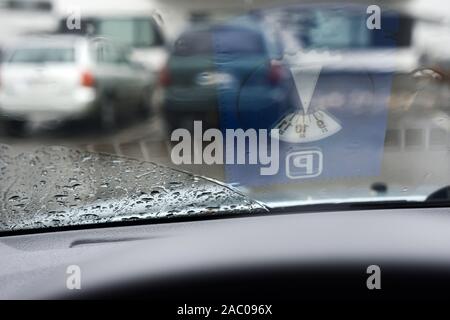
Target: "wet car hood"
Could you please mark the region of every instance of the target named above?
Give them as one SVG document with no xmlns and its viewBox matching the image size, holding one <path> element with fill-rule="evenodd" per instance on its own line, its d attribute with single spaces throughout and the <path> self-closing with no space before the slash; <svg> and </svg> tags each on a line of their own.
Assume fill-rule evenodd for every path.
<svg viewBox="0 0 450 320">
<path fill-rule="evenodd" d="M 16 154 L 12 148 L 0 144 L 0 193 L 1 199 L 0 222 L 0 232 L 30 229 L 38 229 L 136 220 L 205 215 L 248 213 L 259 213 L 268 211 L 264 206 L 233 190 L 228 187 L 211 180 L 152 163 L 110 155 L 93 153 L 61 147 L 46 147 L 27 153 Z"/>
</svg>

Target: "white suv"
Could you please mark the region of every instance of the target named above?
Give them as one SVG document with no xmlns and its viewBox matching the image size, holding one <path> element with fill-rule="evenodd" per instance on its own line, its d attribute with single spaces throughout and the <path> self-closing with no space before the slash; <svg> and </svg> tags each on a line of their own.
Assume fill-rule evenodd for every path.
<svg viewBox="0 0 450 320">
<path fill-rule="evenodd" d="M 92 39 L 76 36 L 48 36 L 36 38 L 23 39 L 18 43 L 7 49 L 0 71 L 0 113 L 6 126 L 22 127 L 27 121 L 42 121 L 95 118 L 101 127 L 108 128 L 115 126 L 119 114 L 130 114 L 148 111 L 153 79 L 153 75 L 140 66 L 127 60 L 128 50 L 101 39 Z"/>
</svg>

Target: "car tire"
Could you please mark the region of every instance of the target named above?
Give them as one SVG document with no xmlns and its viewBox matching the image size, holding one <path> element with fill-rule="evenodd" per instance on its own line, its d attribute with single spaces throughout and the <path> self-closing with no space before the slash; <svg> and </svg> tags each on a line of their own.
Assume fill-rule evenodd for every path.
<svg viewBox="0 0 450 320">
<path fill-rule="evenodd" d="M 138 107 L 137 118 L 138 119 L 145 118 L 149 117 L 152 113 L 151 102 L 151 93 L 150 89 L 146 89 L 142 94 L 141 100 Z"/>
<path fill-rule="evenodd" d="M 97 117 L 97 123 L 99 128 L 103 131 L 114 131 L 117 127 L 117 108 L 113 97 L 105 97 L 100 103 L 99 111 Z"/>
<path fill-rule="evenodd" d="M 25 135 L 27 126 L 27 121 L 25 120 L 9 119 L 11 120 L 4 120 L 2 124 L 3 130 L 7 136 L 20 137 Z"/>
</svg>

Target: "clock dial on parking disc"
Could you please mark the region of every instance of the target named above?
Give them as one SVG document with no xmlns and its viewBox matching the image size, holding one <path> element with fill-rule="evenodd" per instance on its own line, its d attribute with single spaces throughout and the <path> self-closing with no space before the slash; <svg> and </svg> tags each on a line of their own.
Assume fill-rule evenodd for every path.
<svg viewBox="0 0 450 320">
<path fill-rule="evenodd" d="M 338 132 L 342 129 L 341 125 L 330 115 L 325 111 L 320 110 L 315 112 L 307 113 L 306 114 L 301 111 L 289 114 L 284 117 L 276 124 L 274 128 L 279 130 L 279 138 L 283 141 L 293 143 L 305 143 L 320 140 L 330 136 Z"/>
</svg>

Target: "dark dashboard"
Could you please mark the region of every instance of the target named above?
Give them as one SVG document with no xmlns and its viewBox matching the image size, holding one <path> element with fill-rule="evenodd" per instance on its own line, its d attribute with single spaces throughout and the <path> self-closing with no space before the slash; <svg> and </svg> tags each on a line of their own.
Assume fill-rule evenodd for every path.
<svg viewBox="0 0 450 320">
<path fill-rule="evenodd" d="M 404 209 L 281 214 L 200 221 L 106 228 L 11 236 L 0 238 L 0 281 L 2 285 L 0 297 L 6 299 L 50 298 L 63 299 L 86 299 L 147 298 L 157 301 L 227 303 L 294 301 L 298 302 L 335 300 L 388 301 L 423 299 L 444 300 L 450 283 L 450 212 L 448 208 Z M 80 269 L 79 289 L 67 285 L 71 275 L 68 268 L 75 265 Z"/>
</svg>

